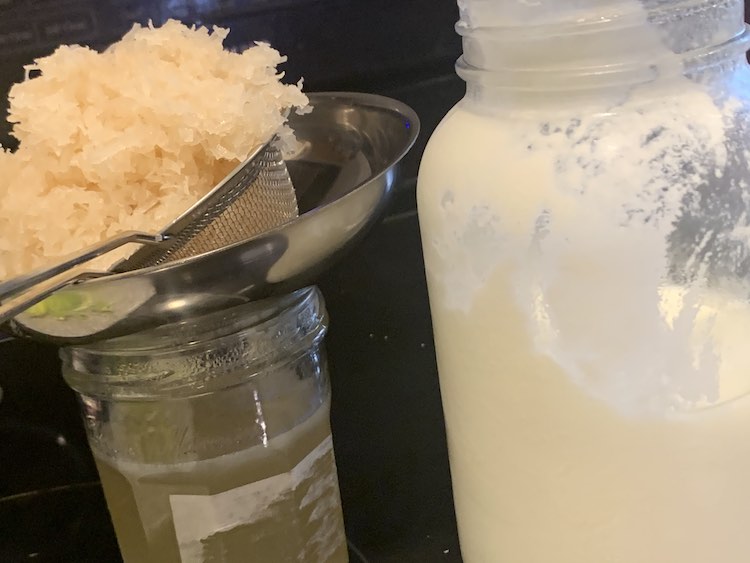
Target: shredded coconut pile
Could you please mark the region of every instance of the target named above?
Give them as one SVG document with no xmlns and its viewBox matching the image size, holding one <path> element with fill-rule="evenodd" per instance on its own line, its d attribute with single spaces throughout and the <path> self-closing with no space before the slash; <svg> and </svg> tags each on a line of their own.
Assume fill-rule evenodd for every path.
<svg viewBox="0 0 750 563">
<path fill-rule="evenodd" d="M 289 110 L 305 111 L 308 102 L 299 85 L 282 85 L 277 66 L 287 60 L 267 44 L 257 44 L 238 54 L 222 48 L 228 29 L 190 28 L 174 20 L 159 28 L 135 26 L 122 40 L 101 53 L 82 46 L 64 46 L 27 67 L 27 80 L 11 88 L 9 118 L 20 145 L 14 154 L 0 149 L 0 280 L 7 279 L 126 230 L 158 231 L 194 203 L 258 146 L 277 132 L 288 146 L 294 138 L 284 119 Z"/>
</svg>

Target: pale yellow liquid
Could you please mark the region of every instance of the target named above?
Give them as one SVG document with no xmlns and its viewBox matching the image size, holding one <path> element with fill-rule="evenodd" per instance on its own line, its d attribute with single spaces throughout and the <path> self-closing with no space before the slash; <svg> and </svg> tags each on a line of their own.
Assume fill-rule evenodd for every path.
<svg viewBox="0 0 750 563">
<path fill-rule="evenodd" d="M 333 450 L 324 446 L 330 438 L 329 408 L 325 405 L 301 425 L 261 446 L 216 458 L 174 465 L 158 465 L 123 463 L 95 454 L 98 469 L 124 561 L 128 563 L 214 562 L 221 563 L 348 562 L 347 552 Z M 258 513 L 251 520 L 192 541 L 189 556 L 178 544 L 172 504 L 177 495 L 217 495 L 252 483 L 258 499 Z M 294 488 L 272 498 L 273 488 L 256 482 L 271 482 L 274 477 L 291 471 L 316 449 L 323 454 L 316 457 Z M 215 516 L 210 509 L 182 515 L 201 525 Z M 240 510 L 254 510 L 245 506 Z"/>
</svg>

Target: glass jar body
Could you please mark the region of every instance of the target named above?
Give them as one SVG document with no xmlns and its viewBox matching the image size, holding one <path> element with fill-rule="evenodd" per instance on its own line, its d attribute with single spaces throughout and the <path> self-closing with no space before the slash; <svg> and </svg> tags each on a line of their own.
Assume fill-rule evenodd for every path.
<svg viewBox="0 0 750 563">
<path fill-rule="evenodd" d="M 79 394 L 90 444 L 93 451 L 124 560 L 128 562 L 231 561 L 348 561 L 329 420 L 330 392 L 322 341 L 325 330 L 325 312 L 316 290 L 306 290 L 288 298 L 244 306 L 186 323 L 90 347 L 63 350 L 64 376 Z"/>
<path fill-rule="evenodd" d="M 546 71 L 536 68 L 520 90 L 499 80 L 497 73 L 458 66 L 468 80 L 467 95 L 445 118 L 429 142 L 419 173 L 418 202 L 462 553 L 466 563 L 600 563 L 604 561 L 651 563 L 742 563 L 750 552 L 750 538 L 741 530 L 750 519 L 750 448 L 743 437 L 750 418 L 750 350 L 742 341 L 750 326 L 749 238 L 750 79 L 739 48 L 726 47 L 703 66 L 679 60 L 683 72 L 633 73 L 643 79 L 623 87 L 616 78 L 589 77 L 580 89 L 559 90 L 561 73 L 551 71 L 555 89 L 545 90 Z"/>
</svg>

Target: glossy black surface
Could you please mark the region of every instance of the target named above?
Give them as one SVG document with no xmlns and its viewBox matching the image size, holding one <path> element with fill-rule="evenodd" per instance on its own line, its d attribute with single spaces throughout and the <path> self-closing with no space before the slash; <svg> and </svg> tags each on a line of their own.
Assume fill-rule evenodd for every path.
<svg viewBox="0 0 750 563">
<path fill-rule="evenodd" d="M 443 424 L 421 255 L 418 243 L 419 235 L 415 213 L 407 212 L 388 218 L 355 256 L 325 276 L 320 282 L 332 320 L 328 339 L 334 396 L 332 420 L 347 530 L 350 538 L 374 561 L 456 561 L 457 545 Z"/>
</svg>

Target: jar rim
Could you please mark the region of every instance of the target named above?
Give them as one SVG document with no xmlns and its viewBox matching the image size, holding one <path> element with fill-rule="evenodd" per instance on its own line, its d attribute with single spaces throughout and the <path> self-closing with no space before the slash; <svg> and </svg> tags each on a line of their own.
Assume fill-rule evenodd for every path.
<svg viewBox="0 0 750 563">
<path fill-rule="evenodd" d="M 520 14 L 505 15 L 505 4 L 485 3 L 477 0 L 477 13 L 472 13 L 470 1 L 465 6 L 455 30 L 463 37 L 464 51 L 456 66 L 457 74 L 468 83 L 495 89 L 524 92 L 569 92 L 618 87 L 629 87 L 665 78 L 691 75 L 712 67 L 736 66 L 750 43 L 750 34 L 738 0 L 675 0 L 647 4 L 635 11 L 630 2 L 613 3 L 599 10 L 592 9 L 578 13 L 563 10 L 531 21 L 514 21 Z M 543 1 L 529 7 L 531 13 L 544 7 Z"/>
<path fill-rule="evenodd" d="M 250 302 L 196 318 L 161 326 L 145 332 L 87 345 L 62 348 L 60 354 L 63 364 L 63 375 L 69 385 L 80 393 L 101 396 L 127 396 L 133 398 L 148 398 L 152 396 L 190 396 L 232 386 L 264 372 L 273 370 L 317 345 L 324 337 L 327 327 L 327 318 L 323 301 L 318 288 L 310 287 L 279 297 Z"/>
<path fill-rule="evenodd" d="M 68 347 L 73 349 L 90 351 L 101 355 L 112 353 L 119 355 L 128 354 L 138 354 L 144 352 L 156 352 L 180 344 L 188 334 L 190 338 L 199 338 L 201 342 L 208 340 L 202 335 L 211 332 L 210 340 L 216 340 L 239 331 L 259 329 L 281 315 L 290 315 L 303 308 L 316 288 L 305 288 L 292 293 L 244 303 L 225 309 L 159 326 L 145 331 L 94 343 Z"/>
<path fill-rule="evenodd" d="M 586 67 L 550 69 L 508 69 L 488 71 L 471 65 L 463 55 L 456 63 L 456 73 L 466 82 L 481 83 L 494 89 L 502 89 L 531 92 L 555 91 L 559 92 L 587 90 L 593 88 L 631 86 L 652 81 L 665 76 L 656 61 L 646 64 L 642 62 L 620 63 Z M 750 47 L 750 24 L 736 36 L 719 45 L 714 45 L 677 55 L 683 64 L 679 71 L 681 75 L 701 72 L 707 68 L 715 66 L 721 61 L 732 60 L 748 51 Z M 544 75 L 544 80 L 536 80 L 540 75 Z"/>
<path fill-rule="evenodd" d="M 577 13 L 576 17 L 544 21 L 540 23 L 532 23 L 527 20 L 501 24 L 494 23 L 477 25 L 471 17 L 466 17 L 467 8 L 461 12 L 461 17 L 454 27 L 460 36 L 473 35 L 500 34 L 518 37 L 543 36 L 555 38 L 570 35 L 582 35 L 612 31 L 630 28 L 641 28 L 646 21 L 652 26 L 658 26 L 682 20 L 702 18 L 705 14 L 713 11 L 732 8 L 743 5 L 743 0 L 673 0 L 636 9 L 631 1 L 629 7 L 622 9 L 628 1 L 602 6 L 612 11 L 603 13 L 599 12 Z M 544 8 L 543 3 L 539 2 L 539 7 Z"/>
</svg>

